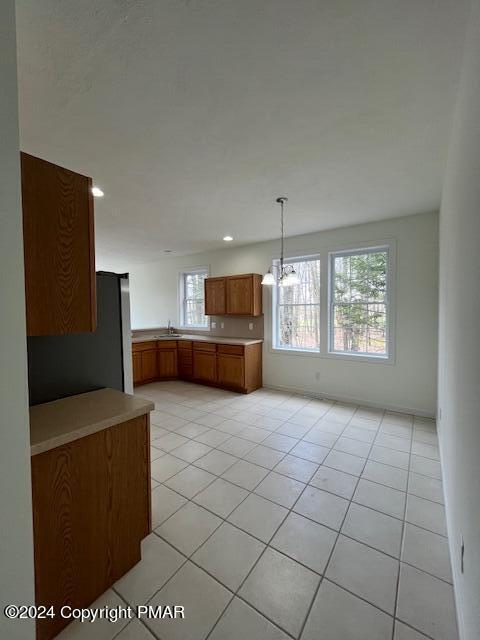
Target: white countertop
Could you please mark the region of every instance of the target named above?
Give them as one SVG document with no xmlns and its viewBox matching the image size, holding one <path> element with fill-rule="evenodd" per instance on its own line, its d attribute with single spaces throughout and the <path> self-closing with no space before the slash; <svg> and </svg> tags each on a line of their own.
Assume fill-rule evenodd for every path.
<svg viewBox="0 0 480 640">
<path fill-rule="evenodd" d="M 30 429 L 31 451 L 32 456 L 49 450 L 105 429 L 148 413 L 154 409 L 154 403 L 144 399 L 109 388 L 105 388 L 30 407 Z"/>
<path fill-rule="evenodd" d="M 220 344 L 241 345 L 246 346 L 254 344 L 263 343 L 262 339 L 231 338 L 225 337 L 187 334 L 183 334 L 179 337 L 164 335 L 157 332 L 150 333 L 146 333 L 140 336 L 136 336 L 132 337 L 132 343 L 160 340 L 167 340 L 206 342 Z M 159 338 L 160 334 L 163 337 Z"/>
</svg>

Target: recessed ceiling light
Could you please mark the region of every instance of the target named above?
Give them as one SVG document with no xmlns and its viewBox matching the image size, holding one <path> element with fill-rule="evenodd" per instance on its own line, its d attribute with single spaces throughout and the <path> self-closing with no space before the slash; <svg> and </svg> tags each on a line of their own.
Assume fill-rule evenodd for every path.
<svg viewBox="0 0 480 640">
<path fill-rule="evenodd" d="M 233 241 L 233 237 L 228 235 L 224 237 L 223 236 L 223 240 L 226 242 L 230 242 Z"/>
<path fill-rule="evenodd" d="M 92 193 L 94 197 L 102 197 L 104 196 L 104 192 L 98 187 L 97 186 L 93 186 L 92 189 Z"/>
</svg>

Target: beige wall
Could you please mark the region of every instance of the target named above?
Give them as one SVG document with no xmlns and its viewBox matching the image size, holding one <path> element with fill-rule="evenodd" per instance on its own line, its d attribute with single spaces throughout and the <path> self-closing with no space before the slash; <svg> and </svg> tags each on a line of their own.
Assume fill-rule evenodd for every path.
<svg viewBox="0 0 480 640">
<path fill-rule="evenodd" d="M 0 82 L 2 89 L 0 104 L 0 307 L 0 573 L 0 639 L 27 640 L 34 637 L 33 621 L 10 621 L 2 614 L 6 604 L 34 604 L 34 598 L 32 526 L 30 484 L 30 457 L 26 371 L 26 350 L 23 271 L 23 248 L 20 200 L 18 126 L 17 117 L 17 96 L 14 0 L 3 0 L 0 9 Z"/>
<path fill-rule="evenodd" d="M 391 239 L 396 243 L 395 322 L 396 359 L 394 364 L 374 363 L 340 360 L 318 355 L 299 355 L 272 353 L 271 300 L 269 290 L 264 291 L 265 332 L 264 357 L 264 384 L 334 397 L 432 415 L 436 406 L 437 326 L 437 235 L 438 215 L 431 213 L 388 220 L 289 238 L 285 245 L 290 256 L 306 255 L 317 252 L 324 254 L 331 250 L 361 243 L 377 243 Z M 232 246 L 218 251 L 184 257 L 174 257 L 143 265 L 124 265 L 130 272 L 132 327 L 139 328 L 166 326 L 168 319 L 178 326 L 178 274 L 183 269 L 196 266 L 209 266 L 211 276 L 253 272 L 263 273 L 278 254 L 279 242 L 275 241 L 239 247 Z M 249 332 L 245 325 L 236 328 L 248 337 Z"/>
<path fill-rule="evenodd" d="M 445 491 L 447 519 L 461 640 L 477 640 L 480 633 L 480 351 L 479 333 L 480 313 L 480 27 L 480 2 L 475 0 L 467 42 L 446 173 L 440 218 L 440 320 L 439 355 L 439 432 Z M 465 546 L 464 573 L 461 567 L 461 552 L 462 538 Z"/>
</svg>

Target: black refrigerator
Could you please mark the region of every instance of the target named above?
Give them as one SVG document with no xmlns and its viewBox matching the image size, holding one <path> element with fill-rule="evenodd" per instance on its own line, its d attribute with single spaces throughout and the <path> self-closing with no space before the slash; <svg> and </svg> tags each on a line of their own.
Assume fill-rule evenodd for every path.
<svg viewBox="0 0 480 640">
<path fill-rule="evenodd" d="M 133 393 L 129 285 L 128 274 L 119 274 L 108 272 L 96 272 L 97 294 L 97 328 L 95 332 L 72 334 L 57 336 L 36 336 L 27 338 L 28 360 L 29 401 L 31 406 L 65 397 L 106 387 L 114 388 L 127 393 Z"/>
</svg>

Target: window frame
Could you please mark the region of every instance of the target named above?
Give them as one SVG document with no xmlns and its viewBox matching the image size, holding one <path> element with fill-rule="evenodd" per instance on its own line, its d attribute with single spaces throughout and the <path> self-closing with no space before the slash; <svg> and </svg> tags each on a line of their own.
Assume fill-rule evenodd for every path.
<svg viewBox="0 0 480 640">
<path fill-rule="evenodd" d="M 185 280 L 188 275 L 205 274 L 205 278 L 209 277 L 209 266 L 198 266 L 194 267 L 186 268 L 179 271 L 178 280 L 178 306 L 179 328 L 182 329 L 189 329 L 197 331 L 210 331 L 210 316 L 205 316 L 207 321 L 205 325 L 190 325 L 185 323 L 186 313 L 185 305 L 186 301 L 186 297 L 185 295 L 186 289 Z"/>
<path fill-rule="evenodd" d="M 325 357 L 341 360 L 387 364 L 394 364 L 395 360 L 394 353 L 394 281 L 395 245 L 391 240 L 377 244 L 359 244 L 353 247 L 330 250 L 328 254 L 328 275 L 327 333 L 326 340 L 327 353 Z M 387 254 L 387 267 L 385 301 L 386 317 L 386 354 L 377 355 L 363 352 L 349 352 L 333 350 L 334 308 L 334 276 L 335 272 L 334 263 L 335 257 L 342 256 L 349 256 L 380 252 L 384 250 Z"/>
<path fill-rule="evenodd" d="M 319 253 L 310 254 L 302 256 L 289 256 L 284 259 L 284 264 L 288 264 L 296 262 L 318 261 L 320 270 L 319 281 L 319 302 L 292 306 L 318 306 L 318 348 L 314 349 L 308 349 L 284 347 L 278 345 L 279 327 L 279 307 L 285 305 L 279 305 L 278 300 L 279 296 L 278 293 L 279 285 L 275 284 L 272 288 L 272 352 L 284 354 L 317 355 L 321 354 L 321 336 L 322 320 L 321 316 L 322 300 L 322 267 L 321 258 Z M 280 267 L 280 259 L 277 258 L 272 261 L 274 266 Z"/>
</svg>

